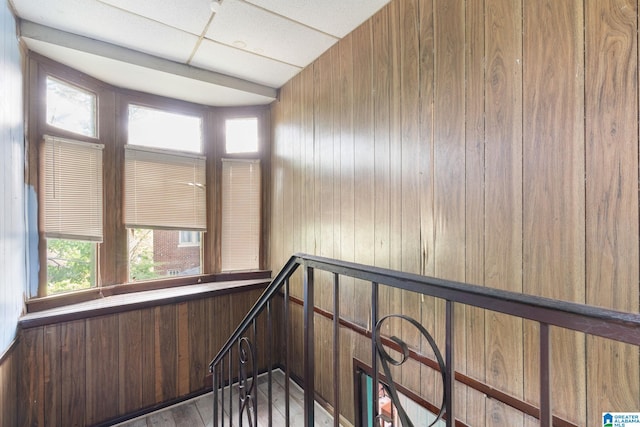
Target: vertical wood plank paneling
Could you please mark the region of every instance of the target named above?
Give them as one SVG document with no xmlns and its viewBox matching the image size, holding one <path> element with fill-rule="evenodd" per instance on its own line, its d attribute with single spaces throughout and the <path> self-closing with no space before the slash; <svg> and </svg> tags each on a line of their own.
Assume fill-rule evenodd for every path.
<svg viewBox="0 0 640 427">
<path fill-rule="evenodd" d="M 586 123 L 586 303 L 634 312 L 638 311 L 638 170 L 638 34 L 637 1 L 585 1 L 585 83 L 587 96 L 585 100 Z M 638 371 L 638 349 L 600 339 L 587 338 L 587 389 L 588 393 L 587 412 L 588 425 L 598 425 L 602 411 L 622 411 L 626 408 L 640 408 L 640 383 Z"/>
<path fill-rule="evenodd" d="M 584 303 L 584 249 L 584 138 L 583 126 L 584 88 L 581 71 L 584 67 L 583 48 L 583 17 L 582 4 L 572 1 L 548 1 L 524 3 L 524 73 L 523 116 L 528 119 L 524 121 L 523 140 L 523 179 L 525 183 L 523 200 L 524 248 L 523 292 L 557 299 Z M 552 342 L 552 379 L 553 401 L 565 402 L 553 408 L 556 414 L 585 426 L 585 354 L 574 350 L 584 348 L 584 336 L 566 331 L 554 330 Z M 525 399 L 530 402 L 539 402 L 539 353 L 538 326 L 527 322 L 525 332 L 525 351 L 527 355 L 525 387 Z M 553 51 L 547 48 L 554 45 Z"/>
<path fill-rule="evenodd" d="M 175 305 L 167 305 L 154 308 L 154 358 L 155 372 L 152 374 L 155 379 L 155 402 L 162 402 L 175 397 L 177 394 L 177 338 L 176 334 L 177 322 L 177 309 Z"/>
<path fill-rule="evenodd" d="M 465 265 L 465 282 L 475 284 L 484 284 L 485 261 L 484 256 L 485 206 L 484 198 L 485 140 L 484 105 L 485 83 L 485 0 L 466 2 L 465 26 L 466 30 L 466 54 L 465 61 L 466 83 L 465 99 L 466 139 L 465 167 L 466 171 L 465 206 Z M 485 314 L 483 310 L 471 307 L 466 307 L 465 333 L 466 337 L 466 350 L 457 356 L 456 368 L 465 370 L 468 375 L 481 381 L 486 380 L 485 353 Z M 486 400 L 483 394 L 469 388 L 466 394 L 466 422 L 471 425 L 484 425 Z"/>
<path fill-rule="evenodd" d="M 280 153 L 282 149 L 283 145 L 287 143 L 284 137 L 283 130 L 286 125 L 286 117 L 283 112 L 283 105 L 286 92 L 285 87 L 280 91 L 278 100 L 272 104 L 271 115 L 273 121 L 272 130 L 273 147 L 271 151 L 272 155 L 271 164 L 271 177 L 270 181 L 271 189 L 271 224 L 270 247 L 269 249 L 272 268 L 276 272 L 282 265 L 283 211 L 282 213 L 283 205 L 283 165 Z"/>
<path fill-rule="evenodd" d="M 434 161 L 435 100 L 436 82 L 435 68 L 436 50 L 434 35 L 435 24 L 434 17 L 434 2 L 419 2 L 419 64 L 420 68 L 419 79 L 419 130 L 420 140 L 418 150 L 419 163 L 420 241 L 420 273 L 424 275 L 435 276 L 435 267 L 436 253 L 435 249 L 434 204 L 435 178 Z M 420 366 L 421 394 L 434 402 L 441 387 L 437 373 L 429 367 Z M 439 336 L 436 323 L 436 302 L 434 298 L 421 297 L 421 321 L 427 330 L 435 336 Z M 432 357 L 435 355 L 426 341 L 422 340 L 422 352 Z M 407 375 L 412 375 L 410 370 Z"/>
<path fill-rule="evenodd" d="M 118 341 L 119 331 L 117 314 L 87 319 L 86 324 L 86 410 L 85 423 L 91 425 L 110 418 L 119 413 L 118 384 L 118 374 L 119 350 Z"/>
<path fill-rule="evenodd" d="M 60 392 L 61 398 L 61 426 L 78 427 L 85 425 L 86 397 L 86 364 L 86 328 L 84 319 L 72 322 L 67 322 L 60 325 L 61 364 L 60 368 L 61 374 Z"/>
<path fill-rule="evenodd" d="M 341 95 L 338 101 L 340 121 L 340 154 L 341 158 L 339 175 L 340 187 L 340 250 L 341 258 L 348 261 L 355 261 L 355 212 L 354 167 L 355 163 L 353 115 L 354 106 L 353 57 L 352 47 L 353 43 L 353 35 L 348 35 L 338 44 L 339 56 L 339 72 L 340 76 L 338 83 Z M 355 320 L 354 297 L 354 281 L 349 278 L 342 278 L 340 288 L 341 300 L 344 301 L 342 315 L 350 320 Z"/>
<path fill-rule="evenodd" d="M 355 262 L 371 265 L 375 259 L 372 249 L 374 245 L 374 219 L 373 215 L 374 185 L 373 167 L 374 163 L 373 128 L 372 69 L 372 45 L 371 22 L 367 21 L 353 32 L 353 97 L 354 102 L 353 121 L 354 143 L 354 211 L 355 223 L 354 234 Z M 370 324 L 371 288 L 369 283 L 356 280 L 354 285 L 355 320 L 362 325 Z M 371 361 L 371 350 L 369 345 L 356 341 L 355 346 L 355 352 L 362 360 Z"/>
<path fill-rule="evenodd" d="M 18 391 L 18 400 L 20 406 L 18 412 L 18 426 L 39 426 L 45 424 L 44 401 L 45 397 L 44 392 L 44 345 L 43 328 L 34 328 L 22 332 L 20 350 L 20 364 Z"/>
<path fill-rule="evenodd" d="M 222 347 L 233 330 L 233 326 L 230 321 L 230 312 L 227 308 L 231 306 L 229 294 L 208 299 L 205 313 L 208 320 L 207 325 L 208 328 L 209 346 L 207 361 L 207 368 L 209 363 Z M 211 332 L 216 331 L 215 334 Z"/>
<path fill-rule="evenodd" d="M 205 378 L 208 373 L 208 364 L 218 351 L 210 348 L 210 339 L 215 329 L 212 328 L 209 308 L 212 298 L 188 301 L 188 345 L 189 361 L 187 377 L 189 382 L 189 391 L 195 391 L 204 388 L 205 384 Z M 219 323 L 221 330 L 224 323 Z"/>
<path fill-rule="evenodd" d="M 190 390 L 189 382 L 190 376 L 190 363 L 191 365 L 189 346 L 189 314 L 187 301 L 177 304 L 177 323 L 176 327 L 177 341 L 177 368 L 176 372 L 177 396 L 188 394 Z"/>
<path fill-rule="evenodd" d="M 61 367 L 61 336 L 60 325 L 50 325 L 44 327 L 44 394 L 46 397 L 43 403 L 45 412 L 44 414 L 47 425 L 56 426 L 61 426 L 61 382 L 62 378 Z"/>
<path fill-rule="evenodd" d="M 434 273 L 439 277 L 454 280 L 464 281 L 465 275 L 465 132 L 465 3 L 461 1 L 438 1 L 435 7 L 434 16 L 436 32 L 434 49 L 435 55 L 434 144 L 433 152 L 434 180 L 434 256 Z M 438 343 L 444 348 L 445 305 L 443 301 L 437 301 L 435 308 L 436 323 L 439 327 L 435 331 Z M 465 339 L 464 328 L 458 326 L 455 330 L 455 349 L 458 354 L 462 353 L 465 347 Z M 464 420 L 465 407 L 460 399 L 463 395 L 459 388 L 456 393 L 457 405 L 457 413 Z M 455 324 L 464 326 L 465 314 L 464 307 L 455 311 Z M 458 362 L 461 366 L 460 370 L 464 371 L 464 358 L 458 358 Z"/>
<path fill-rule="evenodd" d="M 156 401 L 156 366 L 155 349 L 156 345 L 155 332 L 155 312 L 153 308 L 149 308 L 140 311 L 142 328 L 141 331 L 141 350 L 142 402 L 142 407 L 147 407 L 153 405 Z"/>
<path fill-rule="evenodd" d="M 18 379 L 18 370 L 20 358 L 19 355 L 18 344 L 9 348 L 3 356 L 3 360 L 0 364 L 0 404 L 3 409 L 0 413 L 0 426 L 5 427 L 13 427 L 18 425 L 18 400 L 19 396 L 17 391 Z"/>
<path fill-rule="evenodd" d="M 140 310 L 118 314 L 119 335 L 119 412 L 125 414 L 134 411 L 142 407 L 143 382 L 142 355 L 142 330 L 143 326 Z M 150 327 L 150 325 L 144 325 L 144 327 Z"/>
<path fill-rule="evenodd" d="M 506 0 L 486 0 L 485 37 L 487 61 L 487 82 L 485 104 L 486 119 L 485 216 L 485 281 L 488 286 L 522 292 L 522 170 L 522 99 L 521 50 L 522 40 L 520 4 Z M 492 313 L 487 316 L 486 328 L 487 344 L 486 362 L 489 367 L 487 380 L 493 385 L 519 398 L 523 398 L 523 362 L 522 321 Z M 523 424 L 523 415 L 499 403 L 490 402 L 487 412 L 487 424 L 500 425 L 518 426 Z"/>
<path fill-rule="evenodd" d="M 334 173 L 333 152 L 334 141 L 333 132 L 333 101 L 332 96 L 333 92 L 332 71 L 333 64 L 330 50 L 317 59 L 314 65 L 314 105 L 316 105 L 314 119 L 315 137 L 317 154 L 316 163 L 316 189 L 314 193 L 316 197 L 316 206 L 318 210 L 318 240 L 316 253 L 321 256 L 332 258 L 334 246 L 333 178 Z M 315 279 L 316 283 L 315 304 L 325 309 L 329 309 L 332 300 L 330 292 L 331 288 L 331 280 L 328 274 L 319 272 Z"/>
<path fill-rule="evenodd" d="M 341 259 L 355 261 L 355 229 L 354 202 L 355 198 L 354 189 L 354 152 L 353 113 L 354 108 L 353 89 L 353 57 L 352 53 L 353 39 L 352 35 L 348 35 L 337 45 L 338 55 L 338 77 L 334 77 L 341 97 L 336 99 L 339 121 L 336 125 L 336 133 L 339 138 L 340 162 L 340 169 L 336 172 L 339 183 L 339 206 L 338 210 L 339 220 L 339 251 Z M 349 278 L 341 278 L 340 285 L 341 316 L 350 320 L 355 318 L 354 280 Z M 346 373 L 352 371 L 352 332 L 342 329 L 340 337 L 341 344 L 340 355 L 340 362 L 341 377 L 347 377 Z M 344 411 L 344 415 L 349 419 L 353 419 L 354 404 L 353 399 L 353 375 L 348 375 L 349 380 L 341 382 L 340 392 L 342 400 L 341 405 Z"/>
<path fill-rule="evenodd" d="M 291 82 L 291 123 L 292 153 L 290 163 L 292 170 L 291 180 L 290 184 L 292 189 L 292 203 L 291 208 L 293 213 L 291 226 L 292 228 L 291 232 L 293 241 L 292 246 L 293 253 L 299 252 L 303 252 L 303 238 L 302 227 L 304 223 L 303 218 L 300 214 L 303 208 L 303 176 L 302 174 L 304 157 L 303 142 L 304 135 L 302 127 L 303 108 L 302 97 L 302 80 L 298 74 Z"/>
<path fill-rule="evenodd" d="M 421 273 L 421 250 L 420 243 L 421 233 L 409 232 L 420 229 L 420 170 L 419 109 L 419 14 L 417 1 L 407 0 L 399 4 L 398 15 L 399 19 L 400 61 L 400 98 L 402 102 L 402 113 L 400 123 L 400 135 L 401 165 L 400 174 L 401 196 L 401 267 L 404 272 Z M 421 297 L 413 292 L 401 292 L 402 313 L 414 319 L 421 319 Z M 420 390 L 420 380 L 414 371 L 420 367 L 409 362 L 402 370 L 402 381 L 412 390 Z M 406 322 L 402 323 L 401 337 L 413 348 L 420 348 L 421 335 L 418 330 Z"/>
</svg>

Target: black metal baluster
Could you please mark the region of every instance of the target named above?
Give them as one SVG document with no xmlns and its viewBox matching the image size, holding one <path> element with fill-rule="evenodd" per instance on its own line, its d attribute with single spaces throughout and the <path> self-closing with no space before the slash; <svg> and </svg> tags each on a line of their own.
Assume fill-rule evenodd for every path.
<svg viewBox="0 0 640 427">
<path fill-rule="evenodd" d="M 372 361 L 371 359 L 372 373 L 372 399 L 373 397 L 371 412 L 371 419 L 374 425 L 379 422 L 377 420 L 379 405 L 379 386 L 378 363 L 376 338 L 374 332 L 375 328 L 378 323 L 378 284 L 375 282 L 371 282 L 372 287 L 371 302 L 371 339 L 372 347 L 371 352 Z"/>
<path fill-rule="evenodd" d="M 221 387 L 220 408 L 221 415 L 220 413 L 221 427 L 224 427 L 225 422 L 224 409 L 225 400 L 224 399 L 225 394 L 224 371 L 224 362 L 225 360 L 224 357 L 220 360 L 219 368 L 220 380 Z M 215 427 L 218 423 L 213 423 Z"/>
<path fill-rule="evenodd" d="M 218 425 L 218 371 L 218 366 L 214 364 L 212 373 L 213 385 L 213 425 L 216 426 Z"/>
<path fill-rule="evenodd" d="M 285 427 L 290 427 L 290 390 L 289 388 L 290 382 L 290 312 L 289 293 L 290 289 L 288 277 L 285 282 L 284 305 L 284 329 L 285 351 Z"/>
<path fill-rule="evenodd" d="M 446 302 L 446 332 L 445 355 L 446 376 L 445 387 L 445 402 L 447 418 L 446 423 L 447 427 L 451 427 L 455 425 L 454 403 L 454 386 L 455 380 L 454 357 L 454 303 L 448 299 Z"/>
<path fill-rule="evenodd" d="M 268 423 L 269 427 L 272 427 L 273 423 L 272 398 L 272 352 L 274 351 L 273 347 L 272 330 L 272 321 L 271 300 L 269 300 L 267 304 L 267 334 L 268 346 L 267 344 L 268 352 L 267 350 L 268 356 L 268 400 Z"/>
<path fill-rule="evenodd" d="M 229 426 L 231 427 L 233 425 L 232 400 L 233 402 L 232 393 L 232 386 L 233 382 L 232 367 L 233 359 L 232 355 L 232 351 L 230 348 L 229 355 L 228 379 L 229 395 Z"/>
<path fill-rule="evenodd" d="M 552 413 L 551 386 L 550 382 L 551 362 L 550 328 L 548 324 L 544 323 L 540 323 L 540 427 L 552 427 Z"/>
<path fill-rule="evenodd" d="M 254 340 L 253 351 L 253 359 L 251 368 L 253 372 L 252 373 L 252 387 L 251 385 L 252 394 L 250 395 L 251 401 L 253 404 L 253 417 L 254 423 L 251 427 L 257 426 L 258 408 L 258 383 L 257 379 L 259 363 L 258 362 L 258 357 L 257 353 L 258 345 L 257 318 L 253 319 L 253 334 Z"/>
<path fill-rule="evenodd" d="M 333 307 L 334 311 L 333 322 L 333 363 L 334 377 L 333 381 L 334 405 L 334 427 L 339 427 L 340 411 L 340 370 L 340 347 L 339 324 L 340 315 L 339 292 L 339 275 L 334 272 L 333 289 L 334 296 Z"/>
<path fill-rule="evenodd" d="M 243 427 L 243 415 L 244 411 L 243 402 L 245 382 L 243 377 L 242 346 L 242 337 L 238 342 L 238 404 L 238 426 Z"/>
<path fill-rule="evenodd" d="M 314 427 L 314 407 L 315 389 L 314 368 L 315 364 L 314 357 L 314 285 L 313 268 L 305 266 L 304 283 L 304 303 L 303 307 L 304 323 L 304 386 L 304 427 Z"/>
</svg>

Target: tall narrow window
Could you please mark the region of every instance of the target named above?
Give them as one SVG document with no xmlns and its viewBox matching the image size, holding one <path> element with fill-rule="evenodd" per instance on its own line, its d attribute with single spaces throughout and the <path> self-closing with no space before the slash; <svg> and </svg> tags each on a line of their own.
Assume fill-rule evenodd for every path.
<svg viewBox="0 0 640 427">
<path fill-rule="evenodd" d="M 260 237 L 261 179 L 260 162 L 256 160 L 239 160 L 223 159 L 222 176 L 222 226 L 221 259 L 223 271 L 252 270 L 259 268 Z"/>
<path fill-rule="evenodd" d="M 41 199 L 41 226 L 47 241 L 47 261 L 48 293 L 53 293 L 90 287 L 96 285 L 96 242 L 101 242 L 103 234 L 102 217 L 103 213 L 102 196 L 102 145 L 79 142 L 61 138 L 45 136 L 42 148 L 41 188 L 44 189 Z"/>
<path fill-rule="evenodd" d="M 134 105 L 129 105 L 129 143 L 125 148 L 124 221 L 128 231 L 129 259 L 129 281 L 135 281 L 174 276 L 202 274 L 202 233 L 206 231 L 206 182 L 205 157 L 200 155 L 202 148 L 201 118 L 168 112 Z"/>
</svg>

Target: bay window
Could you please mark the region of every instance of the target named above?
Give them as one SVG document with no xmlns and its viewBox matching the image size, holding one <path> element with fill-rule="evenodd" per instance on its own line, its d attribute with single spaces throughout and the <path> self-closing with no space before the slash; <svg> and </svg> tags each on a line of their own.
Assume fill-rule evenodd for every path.
<svg viewBox="0 0 640 427">
<path fill-rule="evenodd" d="M 43 297 L 67 291 L 85 290 L 82 298 L 106 294 L 115 286 L 124 285 L 133 290 L 212 281 L 218 273 L 258 271 L 263 267 L 265 177 L 268 172 L 268 107 L 218 108 L 193 104 L 115 88 L 45 58 L 36 57 L 28 63 L 34 83 L 28 106 L 30 145 L 27 181 L 38 193 L 39 267 L 38 291 L 29 298 Z"/>
</svg>

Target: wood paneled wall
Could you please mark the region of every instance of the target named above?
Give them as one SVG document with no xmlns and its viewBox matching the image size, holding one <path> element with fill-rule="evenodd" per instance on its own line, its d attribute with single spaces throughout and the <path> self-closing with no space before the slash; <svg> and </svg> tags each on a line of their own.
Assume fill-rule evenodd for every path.
<svg viewBox="0 0 640 427">
<path fill-rule="evenodd" d="M 0 355 L 0 408 L 3 408 L 0 412 L 0 427 L 15 427 L 17 422 L 18 399 L 16 390 L 17 384 L 19 361 L 19 354 L 17 350 L 17 341 L 8 348 L 4 355 Z"/>
<path fill-rule="evenodd" d="M 273 107 L 271 267 L 276 272 L 293 252 L 304 252 L 553 298 L 636 312 L 639 304 L 638 113 L 638 3 L 633 1 L 517 0 L 394 0 L 283 87 Z M 599 426 L 602 411 L 640 411 L 640 377 L 638 349 L 553 329 L 553 413 L 580 425 Z M 538 402 L 538 333 L 536 324 L 460 306 L 456 312 L 456 369 L 528 402 Z M 470 389 L 461 388 L 456 394 L 459 416 L 470 425 L 535 426 L 535 421 Z M 401 312 L 420 320 L 443 343 L 443 302 L 382 288 L 380 313 Z M 344 281 L 340 291 L 344 316 L 366 327 L 370 288 L 362 282 Z M 411 365 L 399 371 L 403 383 L 434 402 L 439 393 L 431 371 Z M 342 366 L 349 370 L 352 356 L 370 359 L 367 343 L 343 330 Z M 390 322 L 383 332 L 402 335 L 411 345 L 429 354 L 424 342 L 404 325 Z M 330 311 L 330 276 L 318 277 L 317 303 Z M 318 319 L 316 351 L 332 347 L 329 325 Z M 331 376 L 317 376 L 319 391 L 331 401 Z M 352 417 L 351 383 L 342 385 L 343 406 Z M 326 355 L 320 354 L 319 372 L 332 372 Z M 293 293 L 301 296 L 300 283 L 295 281 Z M 293 336 L 301 336 L 300 326 L 294 323 Z"/>
<path fill-rule="evenodd" d="M 79 426 L 96 424 L 205 390 L 208 364 L 263 291 L 259 289 L 247 292 L 228 294 L 172 304 L 38 327 L 23 330 L 19 339 L 20 358 L 6 364 L 10 374 L 12 364 L 19 363 L 20 373 L 17 379 L 18 417 L 17 426 Z M 4 364 L 0 369 L 0 376 L 6 375 Z M 264 348 L 264 341 L 260 340 L 260 348 Z"/>
</svg>

